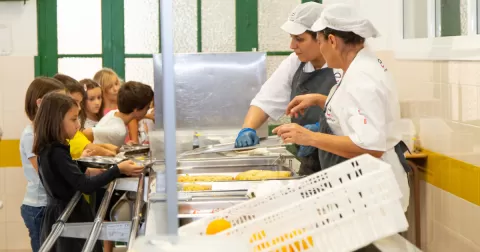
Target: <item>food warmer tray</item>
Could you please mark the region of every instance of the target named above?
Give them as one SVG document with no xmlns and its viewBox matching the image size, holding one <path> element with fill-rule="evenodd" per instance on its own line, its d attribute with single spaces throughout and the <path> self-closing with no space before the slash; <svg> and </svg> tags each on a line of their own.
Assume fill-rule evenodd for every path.
<svg viewBox="0 0 480 252">
<path fill-rule="evenodd" d="M 96 156 L 92 156 L 90 157 L 83 157 L 79 159 L 76 160 L 78 164 L 91 168 L 109 168 L 114 165 L 126 160 L 126 158 L 118 157 L 110 157 Z"/>
<path fill-rule="evenodd" d="M 185 153 L 180 154 L 180 157 L 183 157 L 197 155 L 212 153 L 218 153 L 236 151 L 241 151 L 254 149 L 261 148 L 269 148 L 283 146 L 288 145 L 283 142 L 282 138 L 275 136 L 269 136 L 271 137 L 261 138 L 259 144 L 253 146 L 247 147 L 235 148 L 235 142 L 230 143 L 211 145 L 204 147 L 198 148 L 191 151 L 183 152 Z"/>
<path fill-rule="evenodd" d="M 138 155 L 143 154 L 148 154 L 150 150 L 150 149 L 149 145 L 125 145 L 120 148 L 119 152 L 124 154 L 126 156 Z"/>
</svg>

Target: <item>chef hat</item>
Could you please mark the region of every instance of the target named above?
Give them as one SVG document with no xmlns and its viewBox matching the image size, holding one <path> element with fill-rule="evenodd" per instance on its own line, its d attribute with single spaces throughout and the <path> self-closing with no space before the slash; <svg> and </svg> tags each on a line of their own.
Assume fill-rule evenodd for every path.
<svg viewBox="0 0 480 252">
<path fill-rule="evenodd" d="M 290 34 L 295 35 L 299 35 L 310 29 L 314 23 L 320 16 L 324 7 L 323 5 L 318 3 L 312 2 L 308 2 L 299 5 L 291 12 L 287 20 L 281 27 L 284 31 Z"/>
<path fill-rule="evenodd" d="M 346 4 L 333 4 L 329 5 L 326 5 L 325 8 L 320 17 L 312 26 L 311 30 L 316 32 L 324 30 L 325 28 L 329 28 L 335 30 L 347 32 L 352 32 L 364 38 L 368 38 L 372 37 L 375 38 L 379 36 L 380 34 L 369 20 L 360 16 L 355 8 L 350 5 Z"/>
</svg>

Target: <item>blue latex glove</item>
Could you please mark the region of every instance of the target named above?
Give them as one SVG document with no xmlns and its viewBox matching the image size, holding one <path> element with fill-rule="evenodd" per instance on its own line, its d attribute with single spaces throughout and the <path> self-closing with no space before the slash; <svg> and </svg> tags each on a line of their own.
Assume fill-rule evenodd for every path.
<svg viewBox="0 0 480 252">
<path fill-rule="evenodd" d="M 305 157 L 310 155 L 314 152 L 316 148 L 311 146 L 300 146 L 297 151 L 297 156 L 300 157 Z M 310 124 L 303 126 L 307 129 L 313 132 L 318 132 L 319 130 L 319 122 L 315 123 L 317 124 Z"/>
<path fill-rule="evenodd" d="M 243 128 L 239 133 L 235 142 L 235 147 L 238 148 L 243 147 L 247 147 L 259 144 L 259 138 L 256 133 L 256 130 L 255 130 L 251 128 Z"/>
</svg>

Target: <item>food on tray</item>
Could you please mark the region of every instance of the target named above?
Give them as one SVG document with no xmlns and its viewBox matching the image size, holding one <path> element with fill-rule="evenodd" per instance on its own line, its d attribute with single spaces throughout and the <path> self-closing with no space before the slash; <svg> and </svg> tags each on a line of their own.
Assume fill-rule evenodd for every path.
<svg viewBox="0 0 480 252">
<path fill-rule="evenodd" d="M 178 176 L 178 182 L 212 182 L 227 181 L 231 181 L 235 179 L 231 176 L 219 175 L 196 175 L 192 176 L 188 175 L 184 175 L 182 176 Z"/>
<path fill-rule="evenodd" d="M 183 191 L 203 191 L 212 190 L 212 185 L 208 185 L 194 184 L 184 184 L 183 187 Z"/>
<path fill-rule="evenodd" d="M 313 236 L 308 236 L 300 240 L 289 242 L 289 240 L 298 239 L 297 236 L 299 236 L 306 231 L 304 230 L 296 230 L 294 231 L 275 238 L 270 241 L 265 241 L 255 246 L 254 249 L 255 252 L 268 251 L 272 251 L 270 248 L 271 247 L 281 244 L 285 244 L 273 251 L 279 252 L 286 252 L 301 251 L 306 250 L 313 247 Z M 250 243 L 256 243 L 260 242 L 266 238 L 266 235 L 264 230 L 253 234 L 250 239 Z"/>
<path fill-rule="evenodd" d="M 209 223 L 206 230 L 206 235 L 213 235 L 223 231 L 230 228 L 232 226 L 230 222 L 224 219 L 218 219 Z"/>
<path fill-rule="evenodd" d="M 243 172 L 239 174 L 234 178 L 237 180 L 264 180 L 271 179 L 286 178 L 291 177 L 291 172 L 289 171 L 280 171 L 260 170 L 248 170 L 250 171 Z"/>
</svg>

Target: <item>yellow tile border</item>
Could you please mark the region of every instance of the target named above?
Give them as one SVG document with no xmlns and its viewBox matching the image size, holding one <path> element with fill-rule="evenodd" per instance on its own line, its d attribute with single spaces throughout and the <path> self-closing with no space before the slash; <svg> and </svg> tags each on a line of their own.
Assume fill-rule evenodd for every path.
<svg viewBox="0 0 480 252">
<path fill-rule="evenodd" d="M 453 194 L 467 201 L 480 206 L 480 167 L 450 157 L 445 155 L 427 150 L 422 151 L 429 155 L 426 163 L 425 172 L 422 177 L 427 182 L 443 190 Z"/>
<path fill-rule="evenodd" d="M 21 166 L 21 161 L 19 149 L 19 144 L 20 140 L 18 139 L 8 139 L 6 140 L 1 140 L 0 143 L 0 168 L 12 167 L 16 167 L 20 168 Z"/>
</svg>

